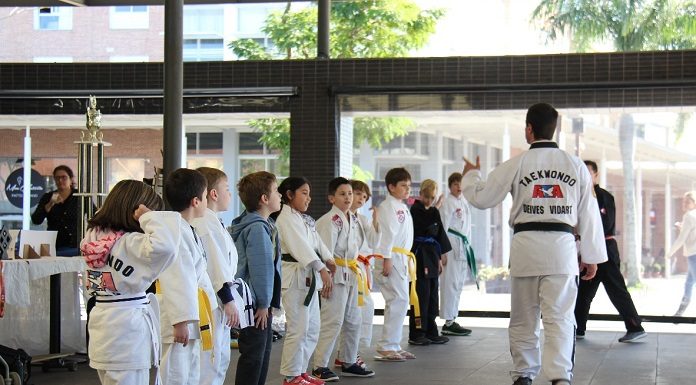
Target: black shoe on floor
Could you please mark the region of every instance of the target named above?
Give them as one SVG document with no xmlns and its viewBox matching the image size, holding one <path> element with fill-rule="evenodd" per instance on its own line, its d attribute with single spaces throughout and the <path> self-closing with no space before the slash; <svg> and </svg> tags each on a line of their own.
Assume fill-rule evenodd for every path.
<svg viewBox="0 0 696 385">
<path fill-rule="evenodd" d="M 647 336 L 647 333 L 644 331 L 638 331 L 634 332 L 628 332 L 622 337 L 618 339 L 619 342 L 628 343 L 634 342 Z"/>
<path fill-rule="evenodd" d="M 365 367 L 360 366 L 357 362 L 348 367 L 342 366 L 342 375 L 346 376 L 359 377 L 372 377 L 375 373 Z"/>
<path fill-rule="evenodd" d="M 586 339 L 585 338 L 585 332 L 583 331 L 576 331 L 575 339 L 578 340 Z"/>
<path fill-rule="evenodd" d="M 445 335 L 460 336 L 467 336 L 471 335 L 472 331 L 470 329 L 464 328 L 457 323 L 458 322 L 453 322 L 449 327 L 446 323 L 442 328 L 441 334 Z"/>
<path fill-rule="evenodd" d="M 331 370 L 327 367 L 318 367 L 312 371 L 312 376 L 313 376 L 326 382 L 328 382 L 339 381 L 339 377 Z"/>
<path fill-rule="evenodd" d="M 532 379 L 531 379 L 527 377 L 518 377 L 513 384 L 514 385 L 532 385 Z"/>
<path fill-rule="evenodd" d="M 442 336 L 438 336 L 440 335 L 436 336 L 429 336 L 425 337 L 430 341 L 431 344 L 444 344 L 448 342 L 449 342 L 449 338 Z"/>
<path fill-rule="evenodd" d="M 414 339 L 409 339 L 408 342 L 411 345 L 419 345 L 421 346 L 430 345 L 431 341 L 427 338 L 423 336 L 421 336 Z"/>
<path fill-rule="evenodd" d="M 569 380 L 563 379 L 559 379 L 557 380 L 552 380 L 552 385 L 571 385 L 571 383 Z"/>
</svg>

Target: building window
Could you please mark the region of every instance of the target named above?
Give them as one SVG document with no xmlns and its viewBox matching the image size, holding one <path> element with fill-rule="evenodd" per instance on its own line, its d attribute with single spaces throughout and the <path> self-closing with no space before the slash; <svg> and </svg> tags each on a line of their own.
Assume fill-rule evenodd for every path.
<svg viewBox="0 0 696 385">
<path fill-rule="evenodd" d="M 72 9 L 69 7 L 42 7 L 36 9 L 35 13 L 34 24 L 35 29 L 40 30 L 72 30 Z"/>
<path fill-rule="evenodd" d="M 186 133 L 187 147 L 187 153 L 190 155 L 220 154 L 222 154 L 223 146 L 222 142 L 223 140 L 223 134 L 220 132 L 202 132 L 200 133 Z"/>
<path fill-rule="evenodd" d="M 149 14 L 147 6 L 115 6 L 110 8 L 109 16 L 110 28 L 113 29 L 145 29 L 149 28 Z"/>
<path fill-rule="evenodd" d="M 223 60 L 224 54 L 224 44 L 222 38 L 204 38 L 190 39 L 184 39 L 183 56 L 183 61 L 216 61 Z"/>
<path fill-rule="evenodd" d="M 186 38 L 192 35 L 212 35 L 220 37 L 224 35 L 224 28 L 225 24 L 224 17 L 224 10 L 223 6 L 215 5 L 204 5 L 202 6 L 185 6 L 184 13 L 184 34 Z"/>
</svg>

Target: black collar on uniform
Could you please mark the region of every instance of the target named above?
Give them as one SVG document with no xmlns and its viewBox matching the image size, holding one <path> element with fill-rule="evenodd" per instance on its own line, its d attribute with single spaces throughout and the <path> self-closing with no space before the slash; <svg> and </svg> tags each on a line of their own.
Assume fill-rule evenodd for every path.
<svg viewBox="0 0 696 385">
<path fill-rule="evenodd" d="M 558 148 L 558 144 L 556 142 L 550 141 L 541 141 L 539 142 L 535 142 L 531 144 L 530 149 L 541 148 Z"/>
</svg>

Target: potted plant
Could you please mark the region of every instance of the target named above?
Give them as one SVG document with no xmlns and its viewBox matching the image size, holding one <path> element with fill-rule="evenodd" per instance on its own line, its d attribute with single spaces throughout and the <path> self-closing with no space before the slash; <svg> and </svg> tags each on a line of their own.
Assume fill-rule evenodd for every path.
<svg viewBox="0 0 696 385">
<path fill-rule="evenodd" d="M 505 267 L 496 267 L 483 265 L 478 272 L 478 276 L 484 283 L 486 293 L 511 293 L 509 274 L 509 270 Z"/>
</svg>

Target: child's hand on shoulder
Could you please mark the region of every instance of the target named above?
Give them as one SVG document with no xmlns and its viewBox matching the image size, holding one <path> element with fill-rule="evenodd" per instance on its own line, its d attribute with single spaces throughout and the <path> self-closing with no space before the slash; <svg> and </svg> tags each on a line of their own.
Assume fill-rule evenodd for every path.
<svg viewBox="0 0 696 385">
<path fill-rule="evenodd" d="M 182 343 L 184 347 L 188 345 L 189 337 L 188 322 L 184 321 L 174 325 L 174 343 Z"/>
<path fill-rule="evenodd" d="M 227 327 L 239 327 L 239 317 L 237 309 L 234 300 L 224 304 L 224 311 L 226 323 Z"/>
<path fill-rule="evenodd" d="M 134 212 L 133 216 L 136 221 L 138 221 L 141 216 L 146 213 L 152 210 L 149 209 L 149 208 L 142 204 L 140 204 L 136 210 Z"/>
</svg>

